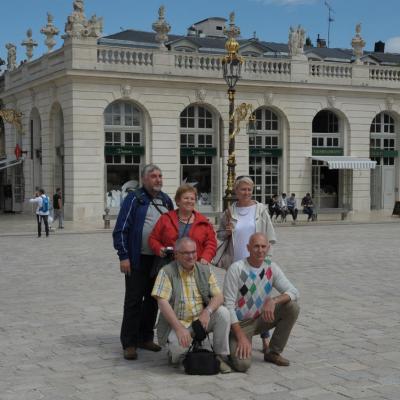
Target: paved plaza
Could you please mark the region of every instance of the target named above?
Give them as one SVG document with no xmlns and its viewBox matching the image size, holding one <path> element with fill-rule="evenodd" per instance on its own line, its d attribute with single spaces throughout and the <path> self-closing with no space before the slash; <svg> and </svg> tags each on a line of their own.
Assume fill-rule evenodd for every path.
<svg viewBox="0 0 400 400">
<path fill-rule="evenodd" d="M 48 238 L 18 233 L 0 236 L 0 400 L 44 399 L 103 400 L 183 399 L 187 400 L 236 399 L 313 399 L 317 400 L 386 399 L 398 400 L 400 396 L 400 270 L 400 223 L 289 226 L 277 228 L 279 242 L 275 248 L 274 258 L 301 292 L 301 312 L 284 354 L 293 364 L 286 368 L 263 363 L 260 338 L 253 342 L 254 362 L 247 374 L 235 373 L 208 377 L 188 376 L 167 365 L 165 352 L 155 353 L 140 351 L 138 361 L 126 361 L 122 358 L 119 336 L 124 291 L 123 282 L 109 232 L 81 233 L 56 232 Z M 34 232 L 34 224 L 31 220 L 24 232 Z"/>
</svg>

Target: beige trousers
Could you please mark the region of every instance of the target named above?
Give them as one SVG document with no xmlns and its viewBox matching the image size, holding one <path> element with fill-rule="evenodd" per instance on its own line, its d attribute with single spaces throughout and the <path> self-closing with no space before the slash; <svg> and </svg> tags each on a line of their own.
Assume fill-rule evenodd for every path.
<svg viewBox="0 0 400 400">
<path fill-rule="evenodd" d="M 225 306 L 220 306 L 211 316 L 207 331 L 209 332 L 213 332 L 213 346 L 215 354 L 224 355 L 229 354 L 229 342 L 230 320 L 230 315 Z M 173 364 L 177 364 L 183 359 L 184 355 L 188 350 L 188 348 L 180 346 L 176 333 L 172 329 L 168 337 L 168 351 L 170 360 Z M 205 339 L 204 344 L 208 343 L 208 339 Z"/>
</svg>

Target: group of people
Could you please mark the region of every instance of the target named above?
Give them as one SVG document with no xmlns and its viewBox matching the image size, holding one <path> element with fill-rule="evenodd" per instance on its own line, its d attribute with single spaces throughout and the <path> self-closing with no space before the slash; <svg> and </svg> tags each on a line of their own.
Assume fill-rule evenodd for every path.
<svg viewBox="0 0 400 400">
<path fill-rule="evenodd" d="M 49 218 L 52 218 L 51 222 L 58 220 L 58 229 L 64 229 L 63 208 L 63 200 L 61 190 L 60 188 L 57 188 L 53 196 L 53 202 L 51 203 L 50 199 L 46 194 L 44 189 L 37 189 L 35 193 L 33 198 L 29 199 L 30 203 L 36 204 L 36 208 L 35 212 L 37 221 L 37 225 L 38 237 L 41 237 L 42 228 L 42 224 L 44 225 L 45 233 L 48 238 L 51 227 L 50 229 L 50 223 Z"/>
<path fill-rule="evenodd" d="M 271 219 L 275 216 L 275 221 L 277 221 L 279 216 L 282 223 L 285 221 L 288 214 L 292 215 L 293 224 L 296 224 L 298 214 L 297 201 L 295 193 L 291 193 L 290 197 L 287 197 L 286 193 L 282 193 L 280 197 L 276 194 L 273 195 L 269 201 L 268 206 L 269 212 Z M 314 204 L 310 193 L 306 193 L 301 202 L 301 206 L 303 207 L 303 213 L 308 214 L 308 221 L 315 219 Z"/>
<path fill-rule="evenodd" d="M 178 188 L 175 197 L 176 210 L 168 195 L 162 192 L 162 172 L 158 166 L 150 164 L 144 167 L 141 173 L 142 187 L 128 194 L 123 203 L 113 233 L 114 246 L 118 253 L 121 273 L 125 274 L 125 291 L 124 310 L 120 337 L 125 360 L 135 360 L 138 356 L 138 348 L 156 352 L 164 346 L 168 348 L 168 358 L 171 364 L 179 365 L 192 342 L 193 334 L 192 323 L 198 319 L 206 332 L 213 332 L 213 348 L 220 362 L 220 372 L 225 373 L 232 369 L 243 372 L 250 368 L 252 356 L 252 337 L 261 333 L 264 343 L 264 360 L 281 366 L 289 366 L 289 361 L 281 356 L 299 312 L 298 292 L 276 263 L 271 260 L 271 247 L 277 240 L 267 206 L 252 199 L 254 183 L 249 176 L 238 177 L 235 182 L 237 201 L 222 214 L 220 225 L 216 233 L 206 217 L 195 210 L 197 192 L 195 187 L 185 184 Z M 219 288 L 216 278 L 211 268 L 211 263 L 217 263 L 227 269 L 223 289 Z M 154 340 L 154 327 L 159 309 L 160 314 L 157 326 L 157 344 Z M 268 343 L 269 330 L 273 327 L 274 331 Z M 215 255 L 223 247 L 223 257 Z M 272 287 L 278 291 L 278 295 L 272 296 Z M 222 242 L 219 246 L 216 237 Z"/>
</svg>

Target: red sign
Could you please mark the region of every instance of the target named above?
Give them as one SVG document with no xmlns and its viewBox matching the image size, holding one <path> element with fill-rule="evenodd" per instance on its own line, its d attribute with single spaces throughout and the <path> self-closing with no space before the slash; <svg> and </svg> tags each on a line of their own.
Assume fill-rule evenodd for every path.
<svg viewBox="0 0 400 400">
<path fill-rule="evenodd" d="M 15 148 L 14 152 L 17 160 L 19 160 L 19 159 L 22 155 L 22 151 L 18 143 L 15 147 Z"/>
</svg>

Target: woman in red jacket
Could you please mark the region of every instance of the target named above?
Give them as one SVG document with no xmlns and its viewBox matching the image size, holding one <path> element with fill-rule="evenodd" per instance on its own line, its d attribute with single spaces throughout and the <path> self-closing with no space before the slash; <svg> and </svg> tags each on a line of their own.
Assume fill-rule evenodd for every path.
<svg viewBox="0 0 400 400">
<path fill-rule="evenodd" d="M 173 247 L 177 239 L 186 236 L 194 240 L 197 245 L 197 260 L 204 264 L 210 263 L 215 256 L 217 245 L 216 236 L 213 228 L 206 217 L 194 210 L 197 199 L 197 190 L 193 186 L 186 184 L 182 184 L 177 190 L 175 197 L 175 201 L 178 208 L 175 210 L 167 212 L 160 217 L 149 237 L 149 245 L 155 255 L 162 257 L 167 255 L 169 247 Z"/>
</svg>

